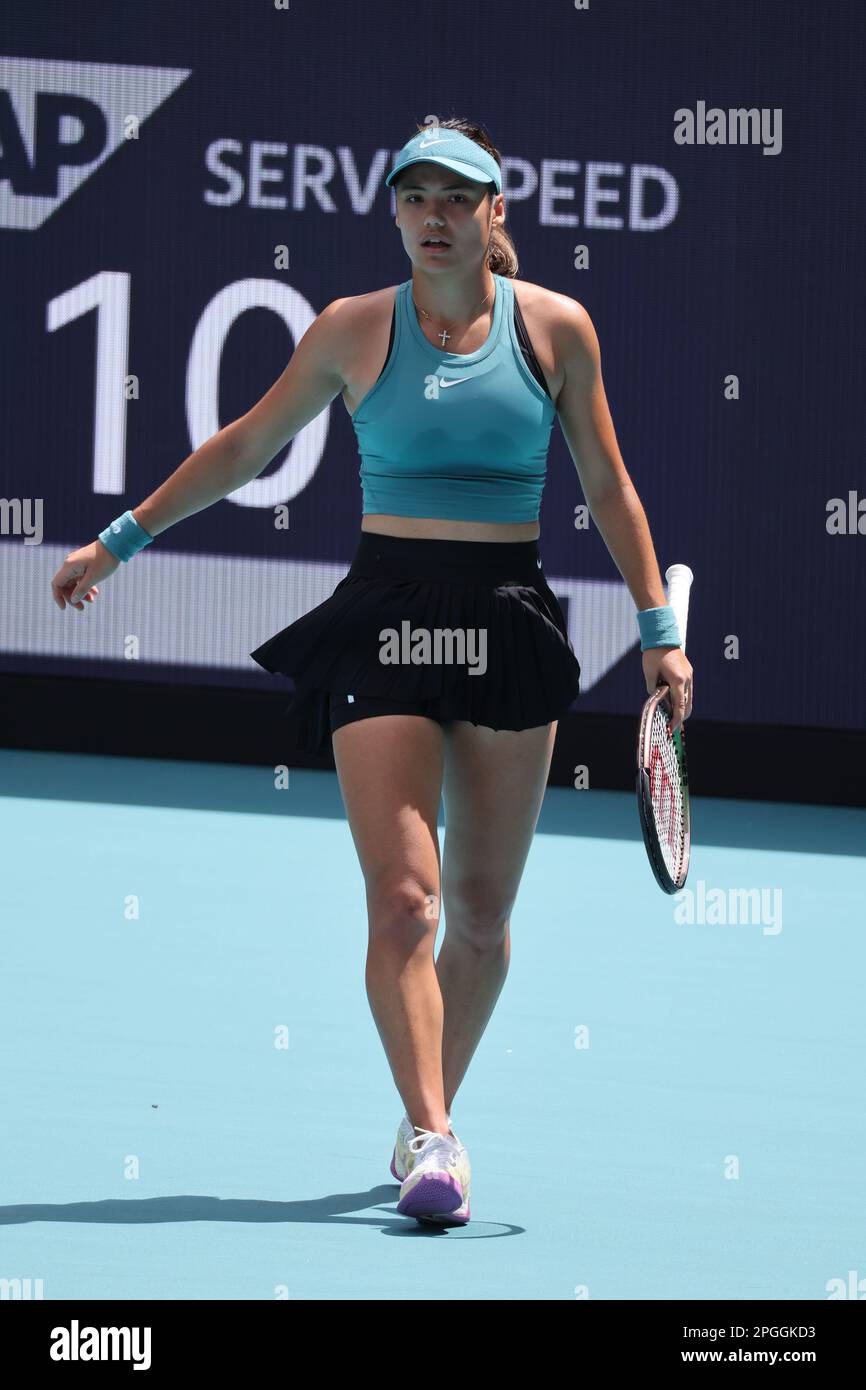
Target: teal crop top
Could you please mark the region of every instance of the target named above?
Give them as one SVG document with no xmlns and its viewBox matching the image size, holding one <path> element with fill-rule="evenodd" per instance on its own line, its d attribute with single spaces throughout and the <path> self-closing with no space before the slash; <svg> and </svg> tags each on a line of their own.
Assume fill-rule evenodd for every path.
<svg viewBox="0 0 866 1390">
<path fill-rule="evenodd" d="M 484 344 L 470 355 L 445 351 L 424 337 L 412 299 L 412 280 L 397 286 L 388 357 L 380 375 L 351 416 L 358 442 L 364 514 L 373 513 L 492 522 L 529 522 L 538 520 L 546 476 L 549 439 L 556 410 L 528 338 L 510 278 L 493 273 L 496 289 L 490 334 Z"/>
</svg>

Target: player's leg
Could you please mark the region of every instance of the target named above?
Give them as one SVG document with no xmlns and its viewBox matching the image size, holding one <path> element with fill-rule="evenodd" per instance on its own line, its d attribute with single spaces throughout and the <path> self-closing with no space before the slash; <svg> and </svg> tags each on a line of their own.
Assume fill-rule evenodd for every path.
<svg viewBox="0 0 866 1390">
<path fill-rule="evenodd" d="M 349 824 L 365 880 L 368 918 L 368 947 L 365 976 L 368 999 L 398 1089 L 412 1124 L 447 1134 L 449 1129 L 443 1094 L 442 1061 L 443 1006 L 433 956 L 440 911 L 440 856 L 437 827 L 443 768 L 443 734 L 440 725 L 428 718 L 400 714 L 363 718 L 334 729 L 332 741 L 336 768 Z"/>
<path fill-rule="evenodd" d="M 444 1005 L 443 1052 L 444 1102 L 448 1111 L 490 1017 L 505 980 L 510 957 L 510 916 L 542 804 L 557 729 L 557 722 L 523 731 L 497 731 L 458 720 L 446 726 L 444 779 L 445 835 L 442 864 L 442 895 L 446 931 L 436 964 Z"/>
</svg>

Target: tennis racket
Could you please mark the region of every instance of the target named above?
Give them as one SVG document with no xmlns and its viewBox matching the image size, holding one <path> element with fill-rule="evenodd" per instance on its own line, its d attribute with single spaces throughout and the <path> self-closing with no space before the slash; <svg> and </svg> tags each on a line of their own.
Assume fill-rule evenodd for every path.
<svg viewBox="0 0 866 1390">
<path fill-rule="evenodd" d="M 683 724 L 671 736 L 667 726 L 674 713 L 668 684 L 662 682 L 644 704 L 640 720 L 637 747 L 637 771 L 636 788 L 641 827 L 649 861 L 658 885 L 668 894 L 676 893 L 684 886 L 688 872 L 691 835 L 687 766 Z M 676 618 L 684 652 L 692 572 L 686 564 L 674 564 L 666 570 L 665 577 L 668 583 L 668 601 Z"/>
</svg>

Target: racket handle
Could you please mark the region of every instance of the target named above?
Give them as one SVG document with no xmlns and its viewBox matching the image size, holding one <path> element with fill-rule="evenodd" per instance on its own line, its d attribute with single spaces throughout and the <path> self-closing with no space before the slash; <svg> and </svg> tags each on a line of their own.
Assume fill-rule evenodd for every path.
<svg viewBox="0 0 866 1390">
<path fill-rule="evenodd" d="M 685 651 L 690 589 L 694 576 L 687 564 L 679 563 L 668 567 L 665 573 L 665 578 L 668 584 L 668 602 L 672 609 L 677 622 L 683 653 Z"/>
</svg>

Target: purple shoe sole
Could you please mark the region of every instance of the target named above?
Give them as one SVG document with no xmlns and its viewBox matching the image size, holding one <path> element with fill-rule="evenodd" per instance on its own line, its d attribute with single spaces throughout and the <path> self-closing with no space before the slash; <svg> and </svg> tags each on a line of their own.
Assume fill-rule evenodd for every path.
<svg viewBox="0 0 866 1390">
<path fill-rule="evenodd" d="M 459 1183 L 447 1174 L 431 1174 L 423 1177 L 397 1205 L 397 1212 L 402 1215 L 416 1216 L 424 1214 L 445 1214 L 453 1211 L 462 1205 L 463 1197 Z"/>
<path fill-rule="evenodd" d="M 455 1211 L 438 1213 L 422 1212 L 418 1214 L 418 1220 L 430 1224 L 449 1226 L 463 1226 L 469 1223 L 471 1216 L 470 1210 L 467 1206 L 466 1216 L 457 1216 Z M 396 1145 L 395 1145 L 390 1165 L 390 1171 L 395 1180 L 402 1183 L 402 1179 L 396 1167 Z"/>
</svg>

